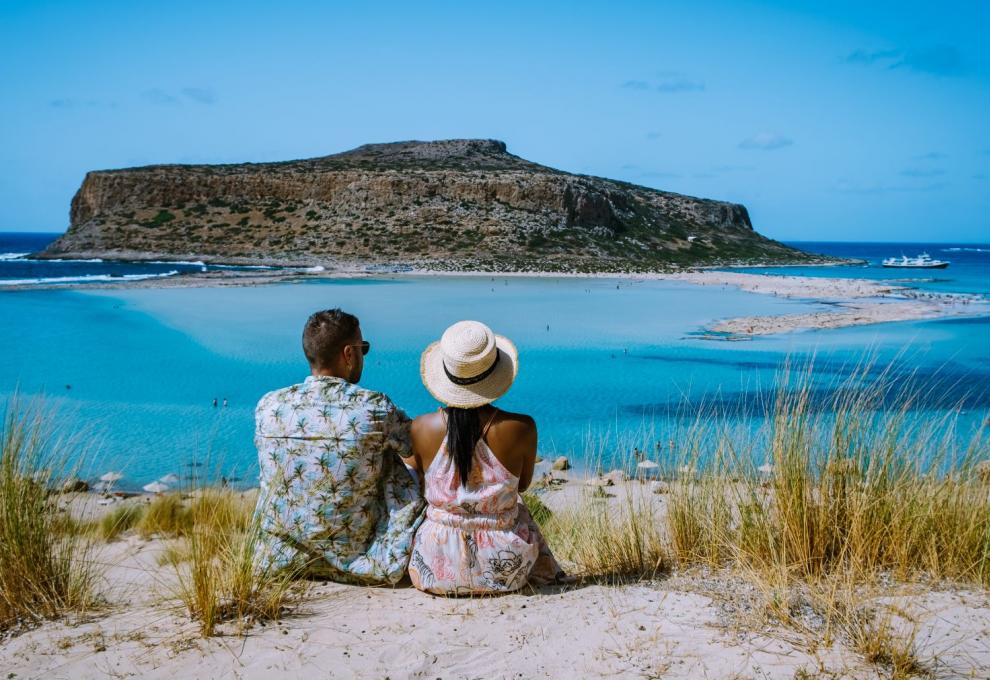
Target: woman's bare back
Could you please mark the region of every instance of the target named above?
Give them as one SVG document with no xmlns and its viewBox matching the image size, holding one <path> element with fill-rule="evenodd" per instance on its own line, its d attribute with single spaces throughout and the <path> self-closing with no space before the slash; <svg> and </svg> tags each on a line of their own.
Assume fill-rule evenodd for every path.
<svg viewBox="0 0 990 680">
<path fill-rule="evenodd" d="M 525 490 L 531 484 L 537 445 L 537 431 L 535 423 L 530 416 L 508 412 L 489 405 L 477 409 L 482 427 L 491 422 L 483 438 L 499 462 L 519 479 L 519 492 Z M 429 469 L 447 434 L 447 424 L 445 415 L 440 409 L 415 418 L 411 427 L 413 456 L 405 461 L 422 473 Z"/>
</svg>

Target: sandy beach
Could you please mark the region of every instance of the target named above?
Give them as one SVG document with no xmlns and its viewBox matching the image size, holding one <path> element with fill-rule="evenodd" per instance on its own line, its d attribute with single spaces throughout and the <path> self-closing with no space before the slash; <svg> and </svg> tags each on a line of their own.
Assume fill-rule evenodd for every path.
<svg viewBox="0 0 990 680">
<path fill-rule="evenodd" d="M 172 540 L 125 535 L 101 547 L 96 557 L 102 568 L 105 604 L 90 612 L 9 635 L 0 645 L 0 666 L 13 678 L 102 678 L 106 677 L 207 678 L 333 677 L 340 678 L 568 678 L 580 677 L 699 678 L 886 677 L 841 640 L 823 645 L 821 623 L 807 606 L 794 602 L 800 625 L 785 624 L 766 613 L 766 595 L 736 573 L 698 569 L 668 573 L 652 580 L 621 583 L 591 582 L 531 589 L 503 597 L 455 599 L 424 595 L 403 582 L 397 588 L 368 588 L 310 581 L 280 622 L 254 625 L 241 636 L 227 623 L 216 637 L 203 639 L 176 596 L 176 575 L 161 559 Z M 891 584 L 863 591 L 863 602 L 893 610 L 897 624 L 912 633 L 918 656 L 939 671 L 939 677 L 978 677 L 990 664 L 990 600 L 986 593 L 965 589 Z M 550 508 L 561 510 L 594 492 L 617 509 L 630 494 L 650 500 L 661 514 L 667 500 L 648 483 L 619 481 L 602 492 L 576 478 L 543 495 Z M 95 505 L 96 495 L 77 494 L 70 504 L 74 515 L 94 517 L 108 508 Z M 145 504 L 149 497 L 136 497 L 123 502 Z"/>
<path fill-rule="evenodd" d="M 954 316 L 990 314 L 990 304 L 978 296 L 962 294 L 922 292 L 911 288 L 908 281 L 898 285 L 863 279 L 851 279 L 765 275 L 731 272 L 705 271 L 680 274 L 663 275 L 665 280 L 678 280 L 701 286 L 732 286 L 748 292 L 793 299 L 811 300 L 824 304 L 820 312 L 768 316 L 749 316 L 718 320 L 710 326 L 710 330 L 735 336 L 769 335 L 800 330 L 823 329 L 889 322 L 929 319 Z"/>
<path fill-rule="evenodd" d="M 331 279 L 412 279 L 452 277 L 607 279 L 623 281 L 674 281 L 703 286 L 733 287 L 751 293 L 821 303 L 821 311 L 765 316 L 744 316 L 714 320 L 700 331 L 705 339 L 732 340 L 804 330 L 817 330 L 870 324 L 961 316 L 977 316 L 990 313 L 990 303 L 977 295 L 923 292 L 910 287 L 911 279 L 906 279 L 895 284 L 864 279 L 772 275 L 706 270 L 666 273 L 637 273 L 519 272 L 497 273 L 481 271 L 449 272 L 421 269 L 403 271 L 371 270 L 367 267 L 355 266 L 342 269 L 303 268 L 241 271 L 210 271 L 141 280 L 84 284 L 20 284 L 1 287 L 0 292 L 31 290 L 73 289 L 94 290 L 259 286 Z"/>
</svg>

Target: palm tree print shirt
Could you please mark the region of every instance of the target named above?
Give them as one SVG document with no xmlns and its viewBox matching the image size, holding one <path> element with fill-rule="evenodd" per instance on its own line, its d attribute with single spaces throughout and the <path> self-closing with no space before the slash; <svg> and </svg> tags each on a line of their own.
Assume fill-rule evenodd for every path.
<svg viewBox="0 0 990 680">
<path fill-rule="evenodd" d="M 424 507 L 416 479 L 399 457 L 410 456 L 409 419 L 386 395 L 362 388 L 337 377 L 311 376 L 302 383 L 265 394 L 256 408 L 256 444 L 259 455 L 261 493 L 256 511 L 262 532 L 255 558 L 261 568 L 303 567 L 309 575 L 326 577 L 339 581 L 364 584 L 394 584 L 402 578 L 408 564 L 412 540 Z"/>
</svg>

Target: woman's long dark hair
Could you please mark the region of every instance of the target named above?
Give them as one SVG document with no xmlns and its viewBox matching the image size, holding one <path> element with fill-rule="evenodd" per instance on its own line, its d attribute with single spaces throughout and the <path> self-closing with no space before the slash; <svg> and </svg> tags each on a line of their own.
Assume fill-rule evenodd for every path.
<svg viewBox="0 0 990 680">
<path fill-rule="evenodd" d="M 445 407 L 447 418 L 447 451 L 455 461 L 462 488 L 467 485 L 472 466 L 475 446 L 481 437 L 481 424 L 477 408 L 464 409 L 453 407 Z"/>
</svg>

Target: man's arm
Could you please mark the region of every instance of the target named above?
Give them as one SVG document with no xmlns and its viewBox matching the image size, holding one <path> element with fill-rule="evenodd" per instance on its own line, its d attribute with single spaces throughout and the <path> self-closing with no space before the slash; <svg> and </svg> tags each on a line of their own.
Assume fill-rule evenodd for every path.
<svg viewBox="0 0 990 680">
<path fill-rule="evenodd" d="M 384 437 L 383 455 L 393 454 L 397 456 L 409 465 L 413 465 L 413 454 L 410 429 L 412 421 L 401 408 L 397 406 L 385 396 L 384 401 L 385 416 L 383 433 Z"/>
</svg>

